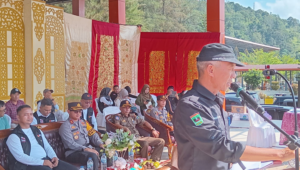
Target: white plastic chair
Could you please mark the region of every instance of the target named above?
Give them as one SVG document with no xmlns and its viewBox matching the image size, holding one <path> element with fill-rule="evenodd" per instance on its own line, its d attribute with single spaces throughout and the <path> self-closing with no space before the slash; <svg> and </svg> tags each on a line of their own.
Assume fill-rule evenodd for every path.
<svg viewBox="0 0 300 170">
<path fill-rule="evenodd" d="M 155 102 L 155 108 L 157 105 L 157 97 L 155 95 L 151 94 L 152 97 Z"/>
<path fill-rule="evenodd" d="M 121 112 L 119 108 L 115 106 L 110 106 L 103 109 L 103 113 L 99 110 L 98 103 L 99 99 L 97 98 L 95 99 L 96 105 L 96 106 L 98 113 L 96 119 L 98 126 L 102 127 L 106 127 L 106 123 L 105 118 L 107 115 L 120 113 Z"/>
<path fill-rule="evenodd" d="M 254 111 L 250 109 L 248 109 L 248 114 L 250 126 L 248 133 L 247 139 L 247 143 L 245 143 L 249 146 L 264 148 L 269 148 L 273 146 L 276 142 L 275 135 L 275 131 L 273 127 L 267 122 L 266 123 L 262 117 L 261 117 Z"/>
</svg>

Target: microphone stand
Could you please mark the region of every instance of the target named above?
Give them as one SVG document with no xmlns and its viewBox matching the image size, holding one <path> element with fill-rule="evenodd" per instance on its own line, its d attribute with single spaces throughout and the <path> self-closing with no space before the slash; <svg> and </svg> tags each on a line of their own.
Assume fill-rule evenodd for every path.
<svg viewBox="0 0 300 170">
<path fill-rule="evenodd" d="M 295 150 L 295 169 L 298 170 L 299 170 L 299 152 L 298 147 L 300 147 L 300 141 L 298 137 L 298 129 L 297 112 L 295 100 L 294 92 L 290 84 L 286 78 L 276 71 L 275 70 L 276 74 L 277 74 L 283 78 L 288 85 L 291 91 L 292 95 L 294 108 L 295 120 L 295 130 L 294 135 L 290 135 L 280 128 L 274 123 L 266 117 L 263 115 L 265 111 L 264 110 L 260 105 L 256 108 L 251 105 L 245 100 L 244 100 L 242 96 L 240 96 L 243 100 L 248 106 L 249 107 L 255 111 L 266 121 L 270 124 L 281 133 L 288 139 L 288 142 L 284 144 L 287 145 L 289 149 L 294 150 Z"/>
</svg>

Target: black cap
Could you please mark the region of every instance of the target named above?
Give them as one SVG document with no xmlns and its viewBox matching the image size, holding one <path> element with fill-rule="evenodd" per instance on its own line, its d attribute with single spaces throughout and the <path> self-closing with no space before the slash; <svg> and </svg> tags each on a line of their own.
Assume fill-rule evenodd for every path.
<svg viewBox="0 0 300 170">
<path fill-rule="evenodd" d="M 68 103 L 68 110 L 82 110 L 83 109 L 80 102 L 70 102 L 72 103 Z"/>
<path fill-rule="evenodd" d="M 51 93 L 55 92 L 51 89 L 44 89 L 43 93 L 47 93 L 49 90 Z"/>
<path fill-rule="evenodd" d="M 10 93 L 10 94 L 14 94 L 17 93 L 21 94 L 21 93 L 18 88 L 13 88 Z"/>
<path fill-rule="evenodd" d="M 216 43 L 210 43 L 212 44 L 208 44 L 203 47 L 198 57 L 197 56 L 197 61 L 223 61 L 233 63 L 237 64 L 235 65 L 237 66 L 245 66 L 244 64 L 237 60 L 237 59 L 234 52 L 232 47 L 224 44 Z"/>
<path fill-rule="evenodd" d="M 174 90 L 174 86 L 169 86 L 167 89 L 167 90 L 172 89 Z"/>
<path fill-rule="evenodd" d="M 166 100 L 167 99 L 165 95 L 159 95 L 161 96 L 157 96 L 157 101 L 164 100 Z"/>
<path fill-rule="evenodd" d="M 131 107 L 131 105 L 129 101 L 128 100 L 124 100 L 120 103 L 120 107 Z"/>
<path fill-rule="evenodd" d="M 81 99 L 86 100 L 92 100 L 92 96 L 88 93 L 84 93 L 81 98 Z"/>
</svg>

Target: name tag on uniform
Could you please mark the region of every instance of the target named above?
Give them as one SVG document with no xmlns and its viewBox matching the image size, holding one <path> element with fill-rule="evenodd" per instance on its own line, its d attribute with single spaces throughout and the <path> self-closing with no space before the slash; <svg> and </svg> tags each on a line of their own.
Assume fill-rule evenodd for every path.
<svg viewBox="0 0 300 170">
<path fill-rule="evenodd" d="M 195 125 L 196 126 L 200 126 L 203 122 L 203 120 L 199 113 L 195 113 L 194 115 L 190 116 L 190 118 L 193 122 Z"/>
</svg>

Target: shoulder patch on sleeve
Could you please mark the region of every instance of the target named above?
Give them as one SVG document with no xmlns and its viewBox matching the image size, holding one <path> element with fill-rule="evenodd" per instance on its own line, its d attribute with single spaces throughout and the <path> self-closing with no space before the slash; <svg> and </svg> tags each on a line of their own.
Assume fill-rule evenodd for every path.
<svg viewBox="0 0 300 170">
<path fill-rule="evenodd" d="M 117 114 L 115 117 L 115 120 L 120 120 L 120 118 Z"/>
<path fill-rule="evenodd" d="M 190 118 L 193 122 L 195 125 L 196 126 L 200 126 L 203 122 L 203 120 L 199 113 L 196 113 L 191 116 L 190 117 Z"/>
</svg>

